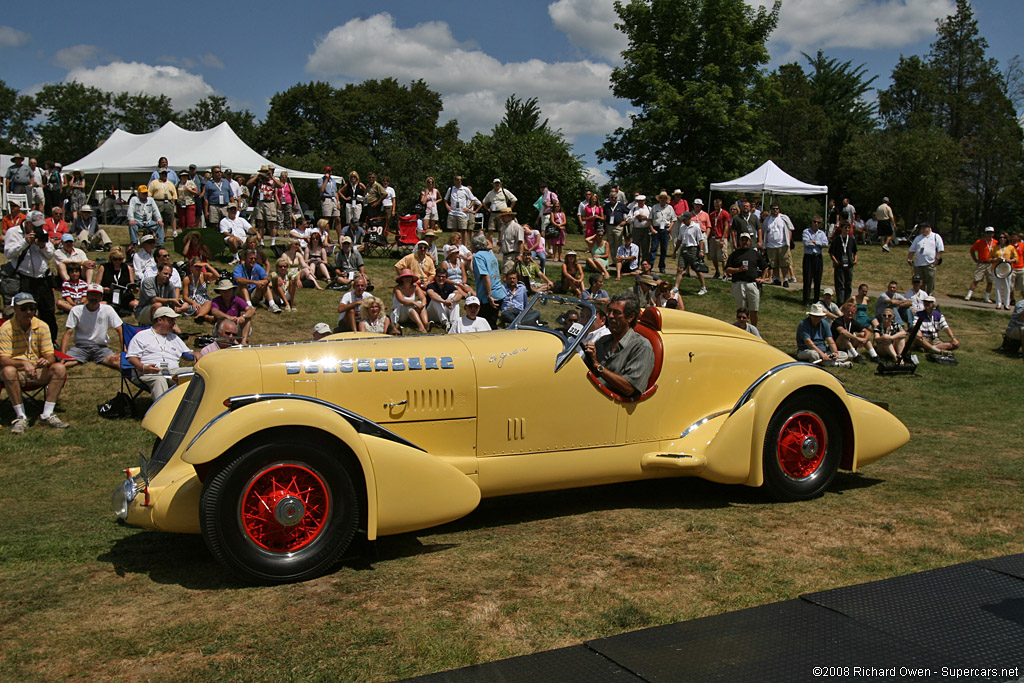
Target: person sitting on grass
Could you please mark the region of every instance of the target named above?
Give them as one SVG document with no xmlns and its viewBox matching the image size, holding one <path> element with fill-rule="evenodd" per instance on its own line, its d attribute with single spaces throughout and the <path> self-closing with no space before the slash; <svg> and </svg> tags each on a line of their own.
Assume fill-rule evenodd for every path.
<svg viewBox="0 0 1024 683">
<path fill-rule="evenodd" d="M 1003 347 L 1004 352 L 1013 353 L 1021 351 L 1024 338 L 1024 305 L 1024 298 L 1017 300 L 1011 316 L 1004 334 Z"/>
<path fill-rule="evenodd" d="M 874 343 L 878 353 L 888 361 L 899 362 L 906 343 L 907 333 L 901 324 L 900 320 L 896 315 L 894 309 L 890 307 L 883 310 L 879 317 L 875 318 L 872 322 L 872 331 L 874 335 Z"/>
<path fill-rule="evenodd" d="M 507 294 L 502 303 L 500 315 L 500 319 L 507 325 L 512 323 L 525 309 L 530 298 L 525 285 L 518 281 L 518 276 L 513 263 L 506 263 L 504 282 Z M 534 324 L 539 317 L 539 313 L 532 309 L 523 321 L 524 324 Z"/>
<path fill-rule="evenodd" d="M 71 311 L 73 307 L 84 304 L 86 299 L 86 291 L 88 284 L 81 277 L 81 264 L 77 262 L 69 262 L 67 265 L 68 279 L 63 282 L 61 288 L 61 298 L 56 303 L 58 310 L 67 313 Z"/>
<path fill-rule="evenodd" d="M 467 283 L 467 274 L 465 261 L 461 258 L 458 246 L 450 243 L 444 246 L 443 251 L 445 258 L 438 266 L 438 270 L 444 269 L 447 274 L 447 281 L 454 285 L 466 296 L 472 293 L 473 289 Z M 461 233 L 453 233 L 453 235 L 458 235 Z"/>
<path fill-rule="evenodd" d="M 289 266 L 289 277 L 293 277 L 304 287 L 306 282 L 311 282 L 314 289 L 320 290 L 324 289 L 317 281 L 312 269 L 308 265 L 302 253 L 299 249 L 299 243 L 294 240 L 290 240 L 285 251 L 280 258 L 285 259 Z"/>
<path fill-rule="evenodd" d="M 233 273 L 234 281 L 238 286 L 243 298 L 254 307 L 266 302 L 270 311 L 276 314 L 282 312 L 269 293 L 270 280 L 266 270 L 257 263 L 257 254 L 255 250 L 247 250 L 244 256 L 243 262 L 235 267 Z"/>
<path fill-rule="evenodd" d="M 238 214 L 238 205 L 233 202 L 227 206 L 227 216 L 221 219 L 219 225 L 219 230 L 229 251 L 233 253 L 233 258 L 229 265 L 234 265 L 241 262 L 240 251 L 248 236 L 255 233 L 251 224 Z"/>
<path fill-rule="evenodd" d="M 235 321 L 229 318 L 223 318 L 216 323 L 213 330 L 214 339 L 196 353 L 197 359 L 209 354 L 215 351 L 240 344 L 240 336 L 238 333 L 238 327 Z"/>
<path fill-rule="evenodd" d="M 363 299 L 359 305 L 361 319 L 359 323 L 359 331 L 382 334 L 401 335 L 401 329 L 393 323 L 390 317 L 385 313 L 383 301 L 379 298 L 367 293 L 366 298 Z"/>
<path fill-rule="evenodd" d="M 325 283 L 330 283 L 331 277 L 327 264 L 328 260 L 328 253 L 323 243 L 323 239 L 319 233 L 314 232 L 310 235 L 308 246 L 304 249 L 303 254 L 315 285 L 317 289 L 322 289 L 317 283 L 317 279 L 322 279 Z"/>
<path fill-rule="evenodd" d="M 295 299 L 298 286 L 298 270 L 291 271 L 289 260 L 282 256 L 276 260 L 274 269 L 270 274 L 270 293 L 279 310 L 283 308 L 286 312 L 293 312 L 298 309 L 295 306 Z"/>
<path fill-rule="evenodd" d="M 144 279 L 141 284 L 138 302 L 134 314 L 140 325 L 147 326 L 152 324 L 152 312 L 161 307 L 171 307 L 177 315 L 189 307 L 180 297 L 179 289 L 174 287 L 171 282 L 171 274 L 174 268 L 169 264 L 163 264 L 158 270 L 155 276 Z M 172 321 L 176 334 L 180 334 L 175 321 Z"/>
<path fill-rule="evenodd" d="M 189 272 L 182 281 L 181 297 L 188 306 L 181 314 L 192 317 L 199 323 L 214 323 L 215 320 L 211 313 L 212 303 L 209 293 L 209 284 L 217 280 L 217 272 L 205 262 L 201 261 L 199 257 L 192 257 L 190 264 Z"/>
<path fill-rule="evenodd" d="M 666 280 L 659 280 L 653 293 L 656 307 L 671 308 L 679 310 L 686 310 L 682 298 L 678 292 L 674 291 L 671 284 Z"/>
<path fill-rule="evenodd" d="M 97 265 L 95 261 L 89 259 L 83 250 L 74 246 L 74 238 L 71 233 L 66 233 L 62 236 L 60 246 L 54 250 L 54 261 L 62 281 L 69 280 L 68 267 L 71 263 L 78 263 L 81 269 L 81 274 L 86 284 L 91 283 Z"/>
<path fill-rule="evenodd" d="M 860 324 L 856 319 L 857 306 L 851 300 L 841 308 L 842 316 L 831 324 L 832 337 L 838 350 L 846 353 L 848 359 L 857 364 L 863 364 L 867 362 L 859 353 L 859 349 L 866 348 L 872 359 L 876 361 L 878 357 L 872 342 L 872 334 L 870 330 Z"/>
<path fill-rule="evenodd" d="M 31 293 L 21 292 L 13 297 L 14 317 L 0 327 L 0 364 L 3 380 L 15 417 L 11 430 L 13 434 L 21 434 L 28 428 L 28 421 L 23 402 L 22 390 L 45 386 L 45 402 L 38 423 L 57 429 L 63 429 L 70 426 L 54 414 L 55 404 L 66 381 L 66 367 L 56 359 L 48 325 L 36 317 L 37 303 Z"/>
<path fill-rule="evenodd" d="M 61 352 L 71 357 L 64 361 L 65 368 L 70 368 L 77 364 L 92 362 L 116 369 L 120 367 L 120 355 L 108 347 L 108 330 L 112 328 L 116 330 L 119 338 L 119 348 L 124 349 L 122 322 L 113 308 L 102 301 L 103 289 L 98 283 L 88 284 L 86 302 L 71 309 L 66 322 L 66 329 L 61 341 Z"/>
<path fill-rule="evenodd" d="M 822 291 L 822 297 L 820 302 L 823 306 L 826 312 L 826 318 L 831 321 L 840 318 L 842 314 L 839 307 L 834 300 L 834 290 L 830 287 L 825 287 Z"/>
<path fill-rule="evenodd" d="M 923 310 L 918 314 L 918 319 L 924 319 L 914 340 L 914 348 L 922 350 L 928 353 L 939 354 L 948 354 L 960 348 L 960 344 L 941 311 L 935 310 L 935 297 L 929 294 L 922 297 Z M 944 331 L 949 337 L 948 341 L 942 340 L 941 335 Z"/>
<path fill-rule="evenodd" d="M 400 326 L 404 323 L 412 323 L 421 334 L 428 334 L 428 322 L 426 310 L 426 295 L 420 286 L 418 277 L 409 269 L 405 269 L 398 275 L 393 292 L 391 319 L 396 326 Z"/>
<path fill-rule="evenodd" d="M 350 288 L 354 280 L 359 277 L 368 280 L 365 270 L 363 257 L 353 246 L 352 237 L 342 236 L 340 247 L 335 253 L 335 262 L 334 279 L 330 289 L 340 290 Z"/>
<path fill-rule="evenodd" d="M 314 327 L 312 337 L 313 341 L 318 341 L 334 333 L 333 332 L 328 324 L 323 322 L 317 322 Z"/>
<path fill-rule="evenodd" d="M 585 239 L 590 250 L 590 254 L 586 260 L 588 268 L 604 277 L 611 277 L 608 271 L 609 259 L 609 244 L 605 239 L 605 229 L 602 227 L 598 227 L 593 234 Z"/>
<path fill-rule="evenodd" d="M 759 338 L 762 338 L 757 328 L 749 322 L 749 311 L 744 307 L 739 307 L 736 311 L 736 318 L 733 324 L 734 326 L 751 334 Z"/>
<path fill-rule="evenodd" d="M 104 289 L 104 301 L 111 305 L 119 315 L 127 315 L 132 313 L 138 302 L 134 297 L 135 293 L 135 279 L 131 268 L 126 262 L 126 255 L 124 249 L 119 246 L 113 246 L 109 253 L 109 262 L 100 266 L 98 281 Z"/>
<path fill-rule="evenodd" d="M 815 363 L 825 361 L 847 361 L 847 356 L 846 352 L 839 351 L 833 338 L 831 328 L 825 320 L 826 314 L 824 306 L 819 302 L 811 306 L 806 318 L 799 323 L 796 336 L 797 348 L 796 356 L 798 360 Z"/>
<path fill-rule="evenodd" d="M 400 276 L 406 269 L 416 277 L 420 286 L 424 287 L 434 279 L 435 269 L 435 263 L 428 254 L 429 243 L 421 239 L 417 243 L 414 251 L 398 260 L 395 264 L 396 273 Z"/>
<path fill-rule="evenodd" d="M 623 235 L 623 242 L 618 248 L 615 255 L 616 281 L 620 280 L 623 274 L 628 275 L 637 275 L 640 268 L 640 251 L 639 246 L 633 243 L 633 238 L 631 233 L 628 232 Z"/>
<path fill-rule="evenodd" d="M 578 297 L 582 297 L 582 292 L 584 288 L 583 279 L 584 275 L 582 266 L 578 262 L 576 252 L 570 250 L 565 253 L 565 259 L 561 267 L 562 275 L 560 293 L 570 296 Z"/>
<path fill-rule="evenodd" d="M 457 318 L 449 328 L 448 334 L 456 334 L 491 331 L 491 327 L 487 320 L 479 316 L 481 305 L 479 298 L 474 295 L 470 295 L 465 300 L 465 315 Z"/>
<path fill-rule="evenodd" d="M 353 282 L 352 290 L 343 295 L 338 307 L 339 316 L 337 330 L 341 332 L 351 332 L 358 331 L 361 318 L 361 304 L 374 296 L 368 292 L 368 281 L 364 278 L 358 275 Z"/>
<path fill-rule="evenodd" d="M 237 295 L 235 284 L 226 278 L 218 281 L 214 288 L 216 296 L 212 301 L 211 313 L 216 320 L 231 319 L 237 324 L 240 331 L 241 341 L 243 345 L 247 344 L 251 328 L 251 321 L 255 314 L 255 308 L 242 297 Z"/>
<path fill-rule="evenodd" d="M 583 291 L 581 299 L 585 300 L 589 300 L 606 304 L 610 303 L 610 297 L 608 293 L 603 287 L 604 281 L 604 277 L 597 272 L 589 276 L 589 287 Z"/>
<path fill-rule="evenodd" d="M 438 324 L 445 328 L 446 332 L 454 320 L 460 316 L 460 309 L 459 302 L 464 298 L 464 294 L 453 284 L 447 281 L 447 272 L 445 268 L 439 268 L 435 274 L 435 279 L 425 290 L 428 303 L 426 311 L 429 325 Z"/>
<path fill-rule="evenodd" d="M 156 247 L 156 238 L 152 235 L 143 235 L 140 242 L 140 247 L 135 252 L 132 258 L 132 267 L 136 281 L 141 282 L 145 279 L 155 274 L 157 269 L 155 253 Z"/>
<path fill-rule="evenodd" d="M 177 384 L 177 375 L 186 370 L 179 365 L 181 357 L 189 352 L 188 346 L 173 331 L 179 314 L 169 307 L 164 306 L 157 309 L 153 314 L 153 325 L 149 328 L 138 332 L 129 343 L 126 358 L 135 369 L 137 378 L 149 387 L 154 401 L 158 399 L 171 388 L 171 384 Z"/>
<path fill-rule="evenodd" d="M 201 262 L 208 263 L 213 259 L 209 249 L 201 240 L 201 236 L 199 231 L 193 231 L 185 235 L 182 248 L 182 254 L 187 262 L 191 262 L 193 258 L 198 258 Z"/>
<path fill-rule="evenodd" d="M 517 272 L 521 274 L 524 284 L 528 285 L 530 293 L 547 293 L 552 291 L 554 284 L 546 275 L 534 260 L 530 252 L 523 253 L 523 262 L 517 268 Z"/>
</svg>

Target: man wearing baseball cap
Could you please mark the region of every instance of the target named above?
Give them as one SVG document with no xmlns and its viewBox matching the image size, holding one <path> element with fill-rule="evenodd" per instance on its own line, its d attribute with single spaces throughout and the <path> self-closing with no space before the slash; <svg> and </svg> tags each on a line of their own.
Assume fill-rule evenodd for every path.
<svg viewBox="0 0 1024 683">
<path fill-rule="evenodd" d="M 488 321 L 479 316 L 481 305 L 480 299 L 476 295 L 471 295 L 465 298 L 465 315 L 457 318 L 453 321 L 448 331 L 449 334 L 455 334 L 490 331 L 492 329 Z"/>
<path fill-rule="evenodd" d="M 502 230 L 502 223 L 500 219 L 500 212 L 505 209 L 513 210 L 518 200 L 515 195 L 503 187 L 500 178 L 494 178 L 492 182 L 492 188 L 484 197 L 482 201 L 482 208 L 490 213 L 485 223 L 487 227 L 487 239 L 493 242 L 493 235 Z M 510 215 L 515 216 L 515 212 Z"/>
<path fill-rule="evenodd" d="M 71 358 L 63 363 L 69 368 L 77 364 L 92 362 L 116 369 L 120 367 L 120 355 L 108 347 L 108 330 L 112 328 L 116 330 L 119 341 L 118 348 L 124 349 L 122 326 L 122 321 L 111 306 L 103 302 L 103 287 L 96 283 L 87 286 L 85 303 L 73 307 L 68 315 L 66 326 L 61 342 L 61 351 Z"/>
<path fill-rule="evenodd" d="M 137 378 L 149 387 L 154 401 L 169 389 L 172 382 L 176 384 L 176 376 L 187 369 L 179 367 L 179 362 L 182 356 L 189 353 L 188 346 L 172 331 L 179 315 L 170 307 L 162 306 L 153 313 L 152 326 L 137 333 L 130 342 L 126 357 L 135 369 Z"/>
<path fill-rule="evenodd" d="M 973 280 L 965 297 L 965 301 L 971 301 L 975 288 L 982 280 L 986 280 L 986 290 L 985 303 L 991 303 L 991 295 L 993 284 L 992 264 L 990 262 L 991 252 L 997 248 L 998 241 L 995 237 L 995 229 L 992 225 L 984 229 L 982 237 L 975 241 L 969 252 L 975 264 Z"/>
<path fill-rule="evenodd" d="M 319 322 L 314 326 L 312 339 L 316 341 L 332 334 L 332 330 L 328 324 L 323 322 Z"/>
<path fill-rule="evenodd" d="M 8 229 L 4 236 L 4 253 L 8 261 L 13 264 L 20 283 L 20 291 L 31 294 L 38 309 L 38 318 L 47 324 L 50 330 L 51 344 L 55 342 L 58 329 L 56 321 L 54 297 L 47 275 L 50 260 L 55 256 L 54 246 L 48 238 L 45 229 L 45 216 L 40 211 L 30 211 L 24 221 L 19 225 Z"/>
<path fill-rule="evenodd" d="M 45 385 L 45 402 L 38 423 L 57 429 L 65 429 L 69 425 L 54 414 L 55 403 L 65 383 L 67 369 L 55 358 L 53 345 L 46 325 L 35 316 L 37 305 L 32 293 L 20 292 L 13 298 L 14 317 L 0 328 L 0 368 L 15 416 L 12 426 L 12 434 L 22 434 L 29 425 L 23 402 L 22 389 L 34 389 Z"/>
<path fill-rule="evenodd" d="M 149 230 L 155 233 L 158 246 L 164 243 L 164 224 L 159 208 L 154 200 L 149 195 L 149 189 L 147 185 L 140 185 L 137 189 L 137 194 L 132 197 L 129 202 L 127 215 L 131 244 L 139 246 L 139 230 Z"/>
</svg>

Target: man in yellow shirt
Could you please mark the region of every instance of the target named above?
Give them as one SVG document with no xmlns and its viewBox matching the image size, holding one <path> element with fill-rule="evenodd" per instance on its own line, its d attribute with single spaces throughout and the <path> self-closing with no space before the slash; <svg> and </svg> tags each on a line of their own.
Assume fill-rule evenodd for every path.
<svg viewBox="0 0 1024 683">
<path fill-rule="evenodd" d="M 168 169 L 161 168 L 157 179 L 152 180 L 148 185 L 149 195 L 156 203 L 165 227 L 174 227 L 172 237 L 178 234 L 175 224 L 176 216 L 176 204 L 178 197 L 176 185 L 168 179 Z"/>
<path fill-rule="evenodd" d="M 22 398 L 22 388 L 32 388 L 46 386 L 45 403 L 38 423 L 58 429 L 64 429 L 70 426 L 54 414 L 55 403 L 66 381 L 66 370 L 63 364 L 57 361 L 48 326 L 36 317 L 36 301 L 30 293 L 22 292 L 14 297 L 15 316 L 0 327 L 0 367 L 2 371 L 3 381 L 16 416 L 12 424 L 12 434 L 22 434 L 29 425 Z"/>
</svg>

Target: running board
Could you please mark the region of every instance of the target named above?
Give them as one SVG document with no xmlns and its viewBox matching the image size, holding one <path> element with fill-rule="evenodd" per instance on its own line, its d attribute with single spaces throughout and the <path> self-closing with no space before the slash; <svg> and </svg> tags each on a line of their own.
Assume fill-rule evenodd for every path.
<svg viewBox="0 0 1024 683">
<path fill-rule="evenodd" d="M 706 465 L 706 457 L 703 455 L 693 455 L 678 453 L 647 453 L 642 456 L 641 461 L 642 469 L 664 468 L 669 469 L 681 469 L 693 471 L 698 471 L 703 469 Z"/>
</svg>

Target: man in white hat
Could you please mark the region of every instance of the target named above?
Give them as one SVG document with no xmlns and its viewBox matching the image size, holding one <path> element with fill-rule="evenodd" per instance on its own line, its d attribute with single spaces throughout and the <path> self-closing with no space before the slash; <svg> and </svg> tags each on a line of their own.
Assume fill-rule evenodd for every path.
<svg viewBox="0 0 1024 683">
<path fill-rule="evenodd" d="M 238 265 L 241 261 L 239 251 L 249 234 L 253 232 L 253 226 L 244 218 L 239 215 L 238 206 L 234 201 L 227 205 L 227 215 L 219 221 L 219 229 L 228 248 L 233 254 L 233 258 L 229 265 Z"/>
<path fill-rule="evenodd" d="M 69 426 L 54 414 L 55 403 L 66 381 L 66 371 L 64 365 L 56 360 L 53 345 L 46 324 L 35 316 L 37 305 L 32 293 L 20 292 L 13 297 L 14 317 L 0 328 L 0 367 L 15 418 L 12 424 L 12 433 L 19 434 L 29 427 L 22 397 L 22 388 L 33 389 L 46 386 L 45 401 L 38 423 L 62 430 Z"/>
<path fill-rule="evenodd" d="M 917 316 L 924 319 L 914 340 L 914 348 L 930 353 L 943 354 L 950 353 L 960 348 L 959 342 L 941 311 L 935 310 L 936 299 L 933 295 L 927 294 L 922 297 L 923 309 Z M 944 332 L 948 335 L 949 341 L 944 341 L 940 335 Z"/>
<path fill-rule="evenodd" d="M 651 242 L 651 210 L 646 203 L 646 196 L 638 193 L 635 198 L 636 204 L 631 210 L 627 217 L 627 223 L 635 244 L 639 249 L 641 258 L 648 258 Z"/>
<path fill-rule="evenodd" d="M 498 211 L 498 218 L 501 223 L 499 245 L 502 256 L 502 263 L 512 262 L 522 262 L 522 258 L 525 248 L 525 233 L 522 226 L 516 219 L 516 212 L 509 208 L 504 208 Z"/>
<path fill-rule="evenodd" d="M 470 295 L 465 300 L 465 308 L 466 314 L 454 320 L 448 330 L 448 334 L 455 334 L 490 331 L 492 329 L 489 323 L 483 318 L 479 316 L 481 305 L 480 299 L 474 295 Z"/>
<path fill-rule="evenodd" d="M 96 282 L 87 286 L 85 303 L 73 307 L 68 315 L 65 331 L 61 340 L 61 352 L 71 357 L 63 363 L 69 368 L 77 364 L 92 362 L 116 369 L 120 367 L 120 355 L 108 347 L 108 329 L 115 329 L 119 339 L 118 348 L 124 349 L 122 325 L 122 321 L 111 306 L 103 302 L 103 287 Z"/>
<path fill-rule="evenodd" d="M 328 324 L 323 322 L 319 322 L 314 326 L 312 339 L 316 341 L 332 334 L 332 330 Z"/>
<path fill-rule="evenodd" d="M 212 301 L 211 314 L 219 321 L 226 318 L 233 320 L 237 324 L 240 331 L 240 340 L 243 345 L 248 343 L 248 339 L 251 329 L 251 322 L 255 314 L 255 309 L 251 303 L 237 293 L 237 286 L 229 279 L 221 279 L 215 284 L 214 289 L 216 296 Z"/>
<path fill-rule="evenodd" d="M 965 301 L 971 301 L 975 288 L 982 280 L 986 280 L 986 288 L 985 303 L 991 303 L 991 294 L 994 280 L 992 271 L 991 254 L 997 247 L 998 241 L 995 237 L 995 230 L 993 226 L 989 226 L 984 229 L 983 236 L 974 242 L 969 252 L 975 264 L 973 280 L 965 297 Z"/>
<path fill-rule="evenodd" d="M 513 210 L 518 200 L 515 195 L 503 187 L 500 178 L 494 178 L 492 182 L 492 188 L 484 197 L 482 201 L 482 208 L 490 213 L 485 224 L 487 228 L 486 232 L 488 240 L 492 241 L 493 234 L 502 230 L 502 223 L 500 217 L 500 212 L 505 209 Z"/>
<path fill-rule="evenodd" d="M 8 261 L 13 264 L 23 292 L 31 293 L 38 308 L 39 318 L 49 326 L 51 333 L 51 343 L 56 340 L 57 328 L 55 313 L 56 308 L 52 291 L 47 275 L 49 264 L 55 253 L 54 247 L 46 235 L 44 215 L 38 211 L 30 211 L 25 219 L 20 225 L 9 228 L 4 235 L 4 253 Z"/>
<path fill-rule="evenodd" d="M 428 253 L 429 243 L 424 240 L 419 240 L 414 251 L 400 259 L 395 264 L 396 275 L 407 269 L 411 271 L 418 279 L 421 287 L 427 286 L 434 278 L 436 267 Z"/>
<path fill-rule="evenodd" d="M 5 183 L 8 192 L 14 194 L 25 194 L 27 200 L 31 181 L 31 170 L 28 165 L 24 164 L 24 156 L 19 152 L 15 152 L 12 156 L 11 161 L 11 165 L 7 170 L 5 177 Z"/>
<path fill-rule="evenodd" d="M 85 249 L 90 250 L 98 249 L 104 251 L 109 252 L 112 245 L 112 241 L 104 230 L 99 226 L 91 205 L 85 204 L 79 210 L 73 222 L 70 232 Z"/>
<path fill-rule="evenodd" d="M 137 333 L 130 342 L 126 357 L 135 369 L 137 378 L 149 387 L 154 401 L 169 389 L 172 382 L 176 383 L 176 376 L 187 369 L 179 366 L 180 358 L 189 352 L 188 346 L 173 332 L 179 314 L 169 307 L 162 306 L 153 313 L 153 323 L 151 327 Z"/>
<path fill-rule="evenodd" d="M 796 334 L 797 350 L 797 360 L 809 362 L 834 361 L 847 361 L 847 354 L 838 350 L 828 323 L 824 321 L 825 315 L 825 309 L 823 305 L 815 302 L 807 313 L 807 317 L 799 323 Z"/>
</svg>

